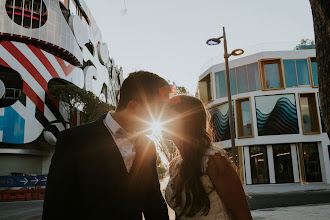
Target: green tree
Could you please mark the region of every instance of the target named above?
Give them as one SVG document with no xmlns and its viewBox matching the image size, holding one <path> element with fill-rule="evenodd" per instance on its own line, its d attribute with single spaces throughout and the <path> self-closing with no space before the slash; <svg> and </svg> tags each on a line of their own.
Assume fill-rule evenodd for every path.
<svg viewBox="0 0 330 220">
<path fill-rule="evenodd" d="M 102 101 L 91 92 L 80 88 L 73 84 L 52 84 L 49 89 L 49 91 L 55 99 L 63 103 L 63 108 L 66 112 L 68 116 L 68 121 L 71 127 L 74 125 L 74 115 L 77 109 L 82 109 L 83 115 L 83 122 L 86 123 L 91 122 L 95 120 L 103 114 L 110 110 L 114 109 L 114 107 Z"/>
<path fill-rule="evenodd" d="M 187 89 L 185 87 L 181 86 L 177 86 L 176 88 L 177 92 L 177 94 L 188 94 Z"/>
<path fill-rule="evenodd" d="M 315 49 L 315 42 L 312 40 L 311 39 L 303 38 L 303 40 L 302 38 L 300 42 L 295 48 L 295 50 L 310 49 Z"/>
</svg>

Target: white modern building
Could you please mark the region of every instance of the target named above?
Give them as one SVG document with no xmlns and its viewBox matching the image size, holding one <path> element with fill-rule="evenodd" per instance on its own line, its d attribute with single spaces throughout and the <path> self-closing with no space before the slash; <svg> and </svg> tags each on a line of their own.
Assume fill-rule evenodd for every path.
<svg viewBox="0 0 330 220">
<path fill-rule="evenodd" d="M 319 182 L 330 183 L 330 166 L 329 162 L 330 152 L 330 141 L 326 133 L 319 104 L 319 97 L 316 56 L 315 49 L 302 50 L 262 52 L 229 61 L 231 90 L 235 129 L 235 142 L 238 147 L 238 162 L 242 178 L 245 184 L 293 183 L 304 182 Z M 228 101 L 226 91 L 225 63 L 220 63 L 210 67 L 199 76 L 198 95 L 206 105 L 211 115 L 211 119 L 215 132 L 215 143 L 230 152 L 231 148 L 228 111 Z"/>
</svg>

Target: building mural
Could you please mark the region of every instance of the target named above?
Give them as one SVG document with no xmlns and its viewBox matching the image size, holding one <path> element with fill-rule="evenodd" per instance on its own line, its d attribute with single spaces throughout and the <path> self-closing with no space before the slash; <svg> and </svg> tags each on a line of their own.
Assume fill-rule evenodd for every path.
<svg viewBox="0 0 330 220">
<path fill-rule="evenodd" d="M 59 105 L 49 94 L 48 87 L 49 80 L 60 79 L 72 83 L 81 88 L 92 92 L 102 100 L 116 106 L 120 87 L 123 80 L 123 70 L 115 65 L 114 60 L 110 58 L 107 44 L 103 42 L 100 30 L 83 0 L 0 0 L 0 119 L 0 142 L 12 144 L 21 144 L 33 142 L 41 135 L 50 143 L 54 143 L 58 132 L 66 128 L 66 116 L 60 112 Z"/>
<path fill-rule="evenodd" d="M 287 94 L 283 95 L 261 96 L 255 97 L 256 107 L 256 113 L 258 129 L 258 136 L 270 135 L 291 134 L 295 134 L 299 133 L 299 132 L 296 103 L 295 102 L 295 94 Z"/>
<path fill-rule="evenodd" d="M 216 142 L 222 141 L 230 139 L 230 134 L 229 117 L 228 110 L 229 106 L 227 102 L 218 106 L 214 107 L 209 110 L 211 117 L 211 124 L 214 131 L 214 137 Z"/>
</svg>

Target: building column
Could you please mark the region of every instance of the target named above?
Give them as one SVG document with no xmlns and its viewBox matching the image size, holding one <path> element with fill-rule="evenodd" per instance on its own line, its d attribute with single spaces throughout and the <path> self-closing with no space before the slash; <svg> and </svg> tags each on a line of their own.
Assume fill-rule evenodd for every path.
<svg viewBox="0 0 330 220">
<path fill-rule="evenodd" d="M 299 171 L 298 162 L 298 158 L 296 144 L 290 144 L 291 152 L 292 163 L 293 171 L 294 181 L 295 183 L 299 183 L 300 181 Z"/>
<path fill-rule="evenodd" d="M 268 163 L 268 167 L 269 173 L 270 183 L 276 183 L 275 174 L 274 164 L 273 155 L 273 150 L 272 145 L 267 145 L 267 153 Z"/>
<path fill-rule="evenodd" d="M 240 179 L 243 185 L 245 182 L 244 177 L 244 173 L 243 158 L 242 146 L 237 146 L 237 153 L 238 169 L 240 177 Z"/>
<path fill-rule="evenodd" d="M 329 165 L 329 161 L 327 145 L 323 142 L 318 142 L 318 147 L 319 155 L 320 165 L 322 177 L 322 182 L 326 183 L 330 183 L 330 179 L 329 172 L 330 174 Z"/>
<path fill-rule="evenodd" d="M 245 171 L 246 183 L 247 185 L 252 184 L 251 172 L 250 161 L 249 146 L 245 146 L 243 147 L 244 157 L 244 163 Z"/>
<path fill-rule="evenodd" d="M 306 175 L 305 171 L 304 156 L 303 152 L 302 143 L 298 143 L 298 154 L 300 169 L 300 178 L 301 176 L 300 181 L 302 183 L 306 183 Z"/>
</svg>

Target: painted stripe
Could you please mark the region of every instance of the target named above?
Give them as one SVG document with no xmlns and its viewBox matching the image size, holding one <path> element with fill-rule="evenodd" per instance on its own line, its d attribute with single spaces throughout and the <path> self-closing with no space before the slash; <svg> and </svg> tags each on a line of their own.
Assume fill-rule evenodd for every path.
<svg viewBox="0 0 330 220">
<path fill-rule="evenodd" d="M 23 55 L 21 51 L 19 51 L 15 45 L 11 42 L 7 41 L 6 42 L 2 42 L 2 46 L 13 56 L 18 60 L 21 64 L 34 78 L 40 85 L 44 90 L 47 94 L 48 90 L 48 84 L 47 82 L 40 73 L 28 59 Z"/>
<path fill-rule="evenodd" d="M 4 66 L 8 68 L 12 68 L 3 60 L 0 56 L 0 65 Z"/>
<path fill-rule="evenodd" d="M 43 114 L 44 112 L 44 103 L 39 97 L 27 83 L 23 80 L 23 91 L 32 101 Z"/>
<path fill-rule="evenodd" d="M 60 78 L 59 74 L 57 72 L 54 68 L 53 66 L 41 50 L 33 46 L 29 45 L 27 45 L 36 56 L 41 62 L 45 67 L 54 79 L 55 78 Z"/>
<path fill-rule="evenodd" d="M 0 42 L 0 55 L 9 65 L 10 66 L 14 67 L 13 69 L 19 73 L 24 81 L 32 88 L 33 88 L 36 93 L 37 93 L 41 100 L 45 100 L 45 92 L 43 89 L 36 81 L 31 75 L 21 64 L 21 63 L 16 60 L 7 50 L 3 48 Z"/>
<path fill-rule="evenodd" d="M 67 66 L 65 61 L 55 56 L 54 56 L 57 61 L 61 67 L 65 75 L 68 76 L 75 68 L 76 67 L 70 64 Z"/>
<path fill-rule="evenodd" d="M 59 76 L 59 78 L 65 79 L 66 81 L 66 77 L 67 78 L 59 64 L 55 58 L 55 56 L 45 51 L 41 51 L 44 55 L 49 61 L 52 65 L 55 70 Z"/>
<path fill-rule="evenodd" d="M 46 104 L 44 110 L 44 115 L 47 119 L 49 122 L 55 121 L 57 120 L 53 113 L 51 111 Z"/>
<path fill-rule="evenodd" d="M 47 83 L 48 86 L 48 81 L 49 81 L 53 78 L 51 74 L 48 71 L 43 64 L 38 58 L 31 50 L 26 44 L 18 44 L 20 45 L 14 44 L 17 48 L 32 64 L 36 70 L 40 73 L 43 78 Z"/>
</svg>

